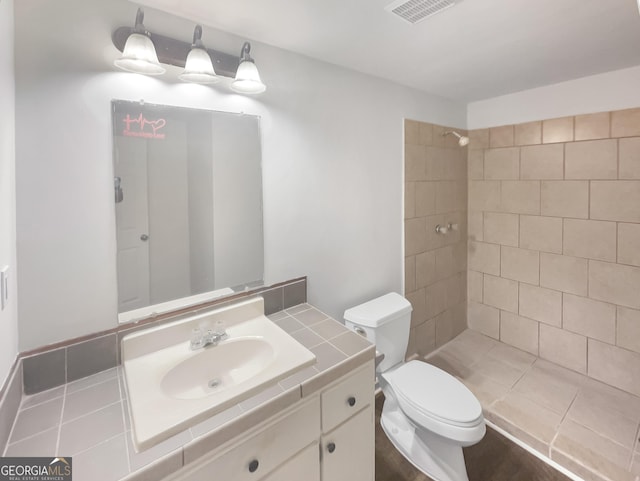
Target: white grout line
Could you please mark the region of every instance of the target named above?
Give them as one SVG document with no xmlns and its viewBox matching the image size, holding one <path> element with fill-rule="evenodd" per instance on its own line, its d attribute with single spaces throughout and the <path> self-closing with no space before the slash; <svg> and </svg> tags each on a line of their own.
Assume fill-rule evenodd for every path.
<svg viewBox="0 0 640 481">
<path fill-rule="evenodd" d="M 61 411 L 60 415 L 60 419 L 58 427 L 58 432 L 56 441 L 56 445 L 54 455 L 58 455 L 59 454 L 62 423 L 66 401 L 67 388 L 67 384 L 65 384 L 64 387 L 63 399 Z M 65 365 L 66 367 L 66 363 L 65 361 Z M 65 375 L 66 377 L 66 372 Z"/>
</svg>

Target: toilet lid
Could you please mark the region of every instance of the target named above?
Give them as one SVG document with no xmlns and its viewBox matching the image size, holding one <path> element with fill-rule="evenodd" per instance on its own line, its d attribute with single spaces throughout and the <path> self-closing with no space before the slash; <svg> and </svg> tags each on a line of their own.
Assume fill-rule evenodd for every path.
<svg viewBox="0 0 640 481">
<path fill-rule="evenodd" d="M 446 372 L 432 365 L 419 361 L 414 360 L 404 364 L 385 377 L 391 385 L 399 399 L 401 406 L 404 404 L 421 415 L 429 417 L 445 423 L 463 427 L 476 425 L 482 417 L 482 408 L 478 400 L 468 388 L 458 380 Z"/>
</svg>

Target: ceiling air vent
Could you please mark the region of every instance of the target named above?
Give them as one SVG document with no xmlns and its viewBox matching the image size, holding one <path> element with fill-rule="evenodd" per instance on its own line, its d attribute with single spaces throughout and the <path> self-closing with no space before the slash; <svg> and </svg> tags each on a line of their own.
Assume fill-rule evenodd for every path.
<svg viewBox="0 0 640 481">
<path fill-rule="evenodd" d="M 386 10 L 398 16 L 408 23 L 415 24 L 450 7 L 454 6 L 456 0 L 398 0 L 385 7 Z"/>
</svg>

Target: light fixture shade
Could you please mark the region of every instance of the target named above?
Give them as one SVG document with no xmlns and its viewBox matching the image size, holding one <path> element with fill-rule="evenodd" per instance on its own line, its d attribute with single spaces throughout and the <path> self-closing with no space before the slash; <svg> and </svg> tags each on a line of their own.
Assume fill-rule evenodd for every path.
<svg viewBox="0 0 640 481">
<path fill-rule="evenodd" d="M 247 94 L 258 94 L 266 91 L 266 87 L 261 80 L 257 68 L 252 60 L 242 60 L 238 67 L 235 79 L 231 84 L 230 87 L 235 92 Z"/>
<path fill-rule="evenodd" d="M 124 70 L 132 72 L 150 75 L 159 75 L 165 73 L 165 68 L 160 65 L 153 43 L 149 37 L 141 33 L 134 32 L 128 38 L 125 45 L 122 56 L 114 62 L 116 66 Z"/>
<path fill-rule="evenodd" d="M 197 83 L 207 83 L 209 84 L 218 82 L 220 79 L 216 74 L 210 57 L 207 51 L 202 48 L 195 47 L 191 49 L 187 57 L 184 71 L 179 76 L 180 80 Z"/>
</svg>

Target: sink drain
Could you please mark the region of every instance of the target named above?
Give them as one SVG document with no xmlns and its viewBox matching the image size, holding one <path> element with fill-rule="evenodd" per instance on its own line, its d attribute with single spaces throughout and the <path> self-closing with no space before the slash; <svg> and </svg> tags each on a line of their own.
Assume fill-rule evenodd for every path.
<svg viewBox="0 0 640 481">
<path fill-rule="evenodd" d="M 208 386 L 209 388 L 213 388 L 218 387 L 221 383 L 222 382 L 218 379 L 214 379 L 210 381 L 209 380 Z"/>
</svg>

